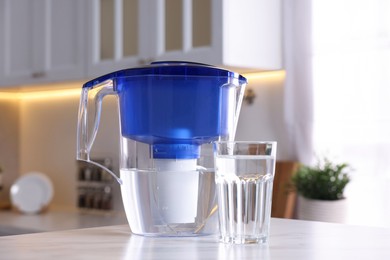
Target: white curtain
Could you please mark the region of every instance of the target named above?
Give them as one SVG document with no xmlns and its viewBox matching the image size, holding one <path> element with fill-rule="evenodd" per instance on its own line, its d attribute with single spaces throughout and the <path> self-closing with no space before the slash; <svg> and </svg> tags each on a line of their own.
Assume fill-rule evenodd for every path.
<svg viewBox="0 0 390 260">
<path fill-rule="evenodd" d="M 307 164 L 313 163 L 317 156 L 328 156 L 350 163 L 355 170 L 355 174 L 384 175 L 390 176 L 390 105 L 390 1 L 386 0 L 284 0 L 284 56 L 286 73 L 285 90 L 285 118 L 289 132 L 290 150 L 294 159 Z"/>
<path fill-rule="evenodd" d="M 296 159 L 307 164 L 315 162 L 316 156 L 327 156 L 331 159 L 349 163 L 354 170 L 350 175 L 352 180 L 347 187 L 345 195 L 348 199 L 348 223 L 390 227 L 390 136 L 390 0 L 284 0 L 284 29 L 286 81 L 285 88 L 285 115 L 289 133 L 291 150 L 295 155 Z"/>
<path fill-rule="evenodd" d="M 313 126 L 313 106 L 312 65 L 311 0 L 284 0 L 283 5 L 283 20 L 284 64 L 286 72 L 284 99 L 285 120 L 287 125 L 287 131 L 289 134 L 289 149 L 291 153 L 291 159 L 307 164 L 310 164 L 312 160 L 313 150 L 312 130 Z"/>
<path fill-rule="evenodd" d="M 312 16 L 313 20 L 313 67 L 314 125 L 314 147 L 317 153 L 324 153 L 334 157 L 341 161 L 348 161 L 355 170 L 354 177 L 365 175 L 371 177 L 386 176 L 390 177 L 390 33 L 390 0 L 337 0 L 317 1 L 313 0 Z"/>
</svg>

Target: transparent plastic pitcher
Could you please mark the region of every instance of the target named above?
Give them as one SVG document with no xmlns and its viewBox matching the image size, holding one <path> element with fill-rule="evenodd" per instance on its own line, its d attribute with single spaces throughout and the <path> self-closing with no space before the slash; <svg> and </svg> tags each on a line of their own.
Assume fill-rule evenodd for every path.
<svg viewBox="0 0 390 260">
<path fill-rule="evenodd" d="M 79 112 L 77 150 L 77 159 L 100 166 L 113 175 L 120 184 L 123 203 L 131 231 L 135 234 L 150 236 L 193 236 L 217 233 L 217 205 L 215 193 L 215 187 L 212 142 L 219 140 L 233 140 L 246 82 L 244 77 L 236 73 L 208 65 L 185 62 L 156 62 L 148 66 L 123 70 L 111 73 L 85 83 L 82 89 Z M 99 127 L 102 99 L 107 95 L 115 95 L 118 99 L 120 124 L 120 178 L 97 162 L 90 161 L 90 152 Z M 113 133 L 112 138 L 117 138 L 117 133 Z"/>
</svg>

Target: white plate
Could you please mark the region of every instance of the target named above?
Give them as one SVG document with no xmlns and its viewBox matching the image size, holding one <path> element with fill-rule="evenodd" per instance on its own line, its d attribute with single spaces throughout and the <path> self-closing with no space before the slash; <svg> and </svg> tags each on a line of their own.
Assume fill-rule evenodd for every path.
<svg viewBox="0 0 390 260">
<path fill-rule="evenodd" d="M 49 204 L 52 199 L 53 195 L 53 186 L 49 178 L 45 175 L 41 173 L 37 172 L 31 172 L 20 177 L 16 181 L 11 187 L 10 193 L 12 205 L 24 213 L 38 213 L 45 207 Z"/>
</svg>

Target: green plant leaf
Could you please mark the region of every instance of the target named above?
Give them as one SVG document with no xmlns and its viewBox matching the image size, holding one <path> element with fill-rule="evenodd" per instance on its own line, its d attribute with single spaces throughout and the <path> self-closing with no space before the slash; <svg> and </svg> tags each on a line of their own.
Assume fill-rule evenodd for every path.
<svg viewBox="0 0 390 260">
<path fill-rule="evenodd" d="M 313 167 L 302 165 L 299 168 L 292 178 L 292 182 L 297 192 L 306 198 L 324 200 L 336 200 L 344 198 L 344 189 L 350 180 L 349 175 L 349 165 L 345 163 L 339 164 L 335 164 L 325 157 L 323 165 L 319 162 Z"/>
</svg>

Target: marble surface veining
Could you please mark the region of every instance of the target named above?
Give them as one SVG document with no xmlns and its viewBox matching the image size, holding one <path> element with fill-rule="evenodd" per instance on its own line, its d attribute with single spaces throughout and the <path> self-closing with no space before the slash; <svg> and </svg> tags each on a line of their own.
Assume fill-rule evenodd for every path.
<svg viewBox="0 0 390 260">
<path fill-rule="evenodd" d="M 273 260 L 286 259 L 290 260 L 321 259 L 390 259 L 390 229 L 386 228 L 351 226 L 340 224 L 314 222 L 280 219 L 272 219 L 270 240 L 268 245 L 251 244 L 247 245 L 228 245 L 219 243 L 215 236 L 177 238 L 157 238 L 132 235 L 127 225 L 112 226 L 63 231 L 2 237 L 0 239 L 0 259 L 141 259 L 262 259 Z"/>
</svg>

